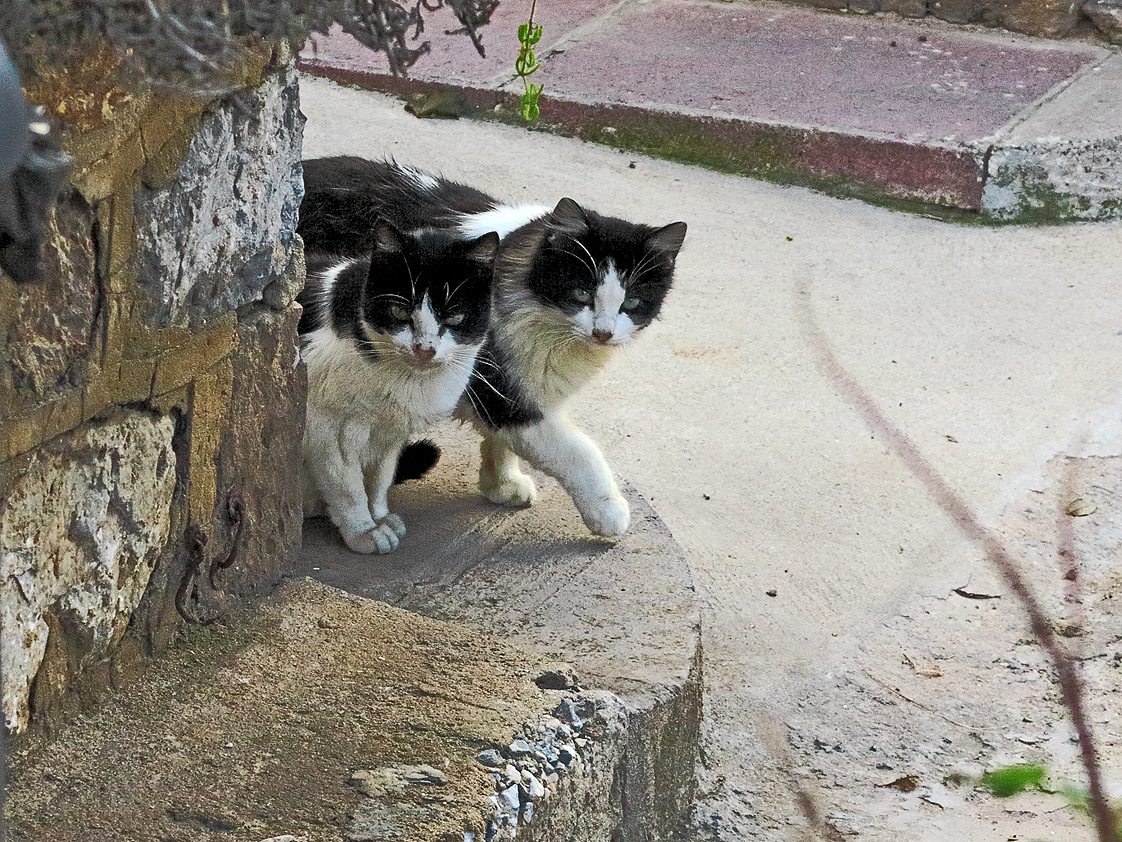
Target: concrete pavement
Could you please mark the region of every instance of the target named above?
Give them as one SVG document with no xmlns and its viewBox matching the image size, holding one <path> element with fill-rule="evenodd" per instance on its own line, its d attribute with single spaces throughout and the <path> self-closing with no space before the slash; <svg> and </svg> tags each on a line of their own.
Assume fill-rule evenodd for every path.
<svg viewBox="0 0 1122 842">
<path fill-rule="evenodd" d="M 612 4 L 585 2 L 539 4 L 535 19 L 545 30 L 538 54 L 544 65 L 533 79 L 545 85 L 540 128 L 663 157 L 931 213 L 961 212 L 963 217 L 1005 222 L 1114 218 L 1122 214 L 1122 55 L 1096 41 L 1052 41 L 990 30 L 894 17 L 835 14 L 770 3 L 716 3 L 703 0 L 626 0 Z M 381 91 L 420 97 L 417 107 L 515 122 L 520 82 L 513 77 L 517 27 L 529 5 L 503 2 L 483 34 L 488 56 L 481 60 L 466 38 L 440 33 L 456 28 L 453 17 L 433 16 L 424 34 L 434 47 L 403 80 L 391 77 L 383 59 L 341 32 L 316 39 L 301 55 L 302 70 Z"/>
<path fill-rule="evenodd" d="M 1087 552 L 1081 646 L 1092 664 L 1112 664 L 1110 590 L 1119 586 L 1116 563 L 1122 436 L 1122 343 L 1116 267 L 1122 259 L 1122 228 L 1117 221 L 1061 227 L 964 227 L 513 128 L 462 121 L 419 121 L 390 99 L 305 79 L 306 153 L 385 155 L 465 181 L 510 201 L 551 203 L 564 194 L 604 212 L 656 224 L 684 218 L 691 226 L 677 281 L 660 323 L 574 402 L 573 415 L 600 442 L 614 468 L 646 497 L 681 544 L 702 604 L 705 662 L 702 794 L 693 825 L 698 839 L 803 838 L 791 782 L 811 791 L 833 832 L 873 839 L 976 839 L 979 832 L 1090 839 L 1089 830 L 1053 796 L 1037 795 L 1022 809 L 951 786 L 955 769 L 991 766 L 1016 758 L 1045 759 L 1058 777 L 1078 776 L 1049 674 L 1026 637 L 1020 612 L 980 557 L 817 370 L 797 315 L 797 289 L 808 286 L 812 307 L 839 359 L 989 524 L 1003 530 L 1061 621 L 1074 609 L 1053 552 L 1057 506 L 1072 489 L 1096 500 L 1098 514 L 1076 522 L 1078 545 Z M 1117 709 L 1104 671 L 1094 713 L 1112 782 L 1122 781 Z M 911 793 L 883 785 L 908 773 L 920 781 Z M 991 601 L 963 598 L 954 589 L 1000 597 Z"/>
</svg>

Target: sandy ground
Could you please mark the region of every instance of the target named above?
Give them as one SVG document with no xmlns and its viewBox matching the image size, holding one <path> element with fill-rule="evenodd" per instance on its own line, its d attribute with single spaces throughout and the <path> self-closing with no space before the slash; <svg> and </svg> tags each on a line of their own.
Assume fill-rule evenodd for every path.
<svg viewBox="0 0 1122 842">
<path fill-rule="evenodd" d="M 1122 613 L 1122 564 L 1122 320 L 1117 266 L 1122 262 L 1122 223 L 999 229 L 962 227 L 501 126 L 462 121 L 417 121 L 392 100 L 309 78 L 304 84 L 305 154 L 391 156 L 482 188 L 508 201 L 552 203 L 567 195 L 602 212 L 658 225 L 683 218 L 690 227 L 675 286 L 659 323 L 576 400 L 571 413 L 600 442 L 616 470 L 645 492 L 684 548 L 704 603 L 707 698 L 702 801 L 693 820 L 696 840 L 807 839 L 793 792 L 800 787 L 817 803 L 826 837 L 876 840 L 1091 839 L 1087 823 L 1058 795 L 1039 792 L 999 801 L 958 780 L 1007 762 L 1043 760 L 1057 782 L 1079 780 L 1074 748 L 1051 673 L 1010 593 L 879 436 L 870 432 L 819 369 L 798 311 L 806 299 L 840 363 L 1019 557 L 1085 668 L 1112 793 L 1122 797 Z M 1056 536 L 1070 526 L 1080 572 L 1066 582 Z M 1096 511 L 1085 518 L 1059 515 L 1078 496 Z"/>
</svg>

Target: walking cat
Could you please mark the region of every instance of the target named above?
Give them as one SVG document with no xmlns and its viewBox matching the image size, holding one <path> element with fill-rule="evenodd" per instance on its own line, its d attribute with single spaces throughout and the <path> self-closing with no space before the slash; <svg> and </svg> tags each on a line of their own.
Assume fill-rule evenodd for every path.
<svg viewBox="0 0 1122 842">
<path fill-rule="evenodd" d="M 339 157 L 305 160 L 305 193 L 299 229 L 304 236 L 327 241 L 342 254 L 360 253 L 369 247 L 374 219 L 385 217 L 405 230 L 434 226 L 469 240 L 491 231 L 503 238 L 495 264 L 491 331 L 478 356 L 470 383 L 455 416 L 473 422 L 483 436 L 479 485 L 486 498 L 507 506 L 528 506 L 537 494 L 532 479 L 521 471 L 519 457 L 560 481 L 592 533 L 608 536 L 622 535 L 629 525 L 630 511 L 597 444 L 567 419 L 564 404 L 622 348 L 655 319 L 671 286 L 676 257 L 686 235 L 686 223 L 677 222 L 657 228 L 597 214 L 564 197 L 554 206 L 506 205 L 473 188 L 393 162 Z"/>
<path fill-rule="evenodd" d="M 303 442 L 305 511 L 313 510 L 321 499 L 348 547 L 359 553 L 387 553 L 397 548 L 406 531 L 401 518 L 389 511 L 387 493 L 391 483 L 423 474 L 439 453 L 430 442 L 404 448 L 408 441 L 451 416 L 467 386 L 487 331 L 494 259 L 500 239 L 493 232 L 465 240 L 445 231 L 423 230 L 405 235 L 387 221 L 371 225 L 368 257 L 339 257 L 314 251 L 320 244 L 314 236 L 309 238 L 307 283 L 297 300 L 305 307 L 298 326 L 309 383 L 306 427 Z"/>
</svg>

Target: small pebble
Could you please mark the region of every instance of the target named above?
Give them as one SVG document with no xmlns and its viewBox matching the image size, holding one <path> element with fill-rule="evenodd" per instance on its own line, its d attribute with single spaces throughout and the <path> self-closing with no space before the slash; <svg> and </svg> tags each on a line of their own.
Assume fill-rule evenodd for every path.
<svg viewBox="0 0 1122 842">
<path fill-rule="evenodd" d="M 534 805 L 532 802 L 528 802 L 523 805 L 521 818 L 523 822 L 527 824 L 531 822 L 534 809 Z"/>
<path fill-rule="evenodd" d="M 476 755 L 476 760 L 483 765 L 492 768 L 499 768 L 503 767 L 506 761 L 498 750 L 493 749 L 489 749 L 483 751 Z"/>
<path fill-rule="evenodd" d="M 520 805 L 519 789 L 518 785 L 513 785 L 503 791 L 500 796 L 501 802 L 511 810 L 517 812 Z"/>
<path fill-rule="evenodd" d="M 531 799 L 541 798 L 545 793 L 545 787 L 535 776 L 528 772 L 524 772 L 522 778 L 525 787 L 528 794 Z"/>
<path fill-rule="evenodd" d="M 563 721 L 570 723 L 573 728 L 581 729 L 582 723 L 581 718 L 577 713 L 574 705 L 571 699 L 563 699 L 553 712 L 554 716 Z"/>
<path fill-rule="evenodd" d="M 533 748 L 529 743 L 522 739 L 514 739 L 509 746 L 509 750 L 512 755 L 527 755 L 533 753 Z"/>
</svg>

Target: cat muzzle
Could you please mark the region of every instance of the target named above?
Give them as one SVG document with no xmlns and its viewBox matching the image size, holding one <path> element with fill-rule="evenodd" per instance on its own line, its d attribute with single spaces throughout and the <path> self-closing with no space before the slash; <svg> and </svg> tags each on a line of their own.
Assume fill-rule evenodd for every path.
<svg viewBox="0 0 1122 842">
<path fill-rule="evenodd" d="M 591 337 L 601 344 L 606 344 L 611 340 L 613 335 L 611 331 L 594 330 Z"/>
<path fill-rule="evenodd" d="M 431 348 L 425 348 L 415 344 L 412 349 L 413 357 L 418 361 L 422 363 L 426 363 L 430 361 L 435 357 L 436 353 L 435 349 Z"/>
</svg>

